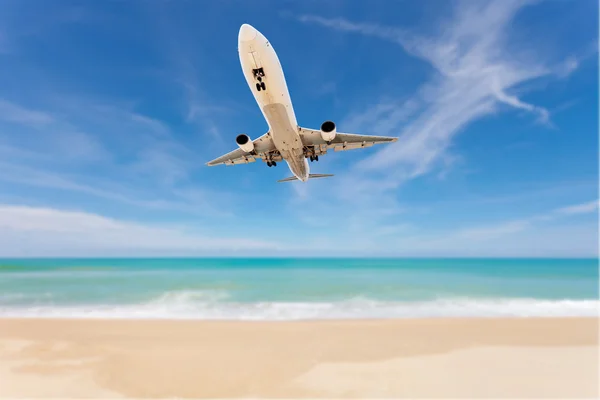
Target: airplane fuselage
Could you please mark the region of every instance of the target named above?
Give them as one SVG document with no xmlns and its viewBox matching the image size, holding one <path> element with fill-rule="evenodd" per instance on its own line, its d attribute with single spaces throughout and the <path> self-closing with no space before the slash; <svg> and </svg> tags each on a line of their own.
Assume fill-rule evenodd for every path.
<svg viewBox="0 0 600 400">
<path fill-rule="evenodd" d="M 243 73 L 257 103 L 268 125 L 274 145 L 288 165 L 292 173 L 301 181 L 306 181 L 309 177 L 309 167 L 304 152 L 304 147 L 281 65 L 273 47 L 263 35 L 250 25 L 245 24 L 240 28 L 238 42 L 238 50 Z"/>
</svg>

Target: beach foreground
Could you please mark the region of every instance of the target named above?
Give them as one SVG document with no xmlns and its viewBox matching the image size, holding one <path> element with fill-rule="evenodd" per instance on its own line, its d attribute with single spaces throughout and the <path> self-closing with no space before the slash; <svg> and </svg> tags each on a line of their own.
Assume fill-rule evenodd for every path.
<svg viewBox="0 0 600 400">
<path fill-rule="evenodd" d="M 0 319 L 0 397 L 25 398 L 95 398 L 140 397 L 144 398 L 257 397 L 364 398 L 403 397 L 572 398 L 579 397 L 596 398 L 598 394 L 598 318 L 529 318 L 525 319 L 436 319 L 278 322 L 209 322 L 205 321 Z"/>
</svg>

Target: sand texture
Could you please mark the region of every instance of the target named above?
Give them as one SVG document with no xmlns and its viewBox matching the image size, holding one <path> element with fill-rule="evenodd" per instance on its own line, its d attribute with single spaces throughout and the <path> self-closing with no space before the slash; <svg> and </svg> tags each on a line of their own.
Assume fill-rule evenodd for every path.
<svg viewBox="0 0 600 400">
<path fill-rule="evenodd" d="M 280 322 L 235 322 L 108 320 L 0 319 L 0 398 L 288 398 L 598 398 L 598 318 L 483 319 L 434 319 Z"/>
</svg>

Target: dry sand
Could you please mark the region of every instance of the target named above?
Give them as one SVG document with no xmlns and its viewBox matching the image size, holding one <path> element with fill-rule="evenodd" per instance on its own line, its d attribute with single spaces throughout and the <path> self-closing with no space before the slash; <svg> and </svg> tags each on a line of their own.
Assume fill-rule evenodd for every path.
<svg viewBox="0 0 600 400">
<path fill-rule="evenodd" d="M 333 398 L 347 397 L 362 398 L 598 398 L 598 318 L 573 318 L 557 319 L 532 318 L 528 319 L 438 319 L 284 322 L 241 322 L 0 319 L 0 398 L 112 398 L 125 397 L 158 398 L 216 398 L 220 397 Z"/>
</svg>

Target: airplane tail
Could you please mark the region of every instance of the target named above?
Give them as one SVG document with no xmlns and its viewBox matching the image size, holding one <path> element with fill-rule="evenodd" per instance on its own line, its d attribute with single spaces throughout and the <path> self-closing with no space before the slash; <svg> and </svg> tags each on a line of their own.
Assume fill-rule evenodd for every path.
<svg viewBox="0 0 600 400">
<path fill-rule="evenodd" d="M 313 179 L 331 177 L 335 175 L 331 174 L 309 174 L 309 179 Z M 286 178 L 276 181 L 279 182 L 287 182 L 297 180 L 299 179 L 295 176 L 291 176 L 291 177 Z"/>
</svg>

